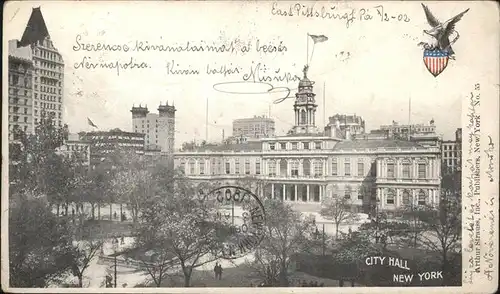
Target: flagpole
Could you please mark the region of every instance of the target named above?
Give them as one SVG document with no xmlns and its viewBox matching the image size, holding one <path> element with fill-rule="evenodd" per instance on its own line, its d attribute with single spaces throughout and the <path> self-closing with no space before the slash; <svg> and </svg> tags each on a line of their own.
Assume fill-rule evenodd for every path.
<svg viewBox="0 0 500 294">
<path fill-rule="evenodd" d="M 207 95 L 206 104 L 206 132 L 205 141 L 208 142 L 208 97 Z"/>
<path fill-rule="evenodd" d="M 309 63 L 309 54 L 308 56 L 309 48 L 309 34 L 308 32 L 306 36 L 307 40 L 307 45 L 306 60 L 306 65 L 310 64 Z"/>
<path fill-rule="evenodd" d="M 325 97 L 326 87 L 326 83 L 324 80 L 323 95 L 323 126 L 326 126 L 326 106 Z"/>
<path fill-rule="evenodd" d="M 313 47 L 310 59 L 310 63 L 312 60 L 312 59 L 314 52 L 315 47 L 315 43 L 313 43 Z"/>
</svg>

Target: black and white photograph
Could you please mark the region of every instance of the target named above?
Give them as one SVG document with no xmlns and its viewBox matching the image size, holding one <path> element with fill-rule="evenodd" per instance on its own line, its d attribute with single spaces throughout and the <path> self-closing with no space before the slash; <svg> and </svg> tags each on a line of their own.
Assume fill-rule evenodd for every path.
<svg viewBox="0 0 500 294">
<path fill-rule="evenodd" d="M 450 293 L 494 293 L 498 286 L 498 214 L 499 6 L 496 2 L 436 1 L 381 2 L 371 1 L 8 1 L 3 9 L 2 160 L 2 290 L 8 292 L 34 291 L 104 293 L 117 290 L 129 293 L 149 291 L 176 293 L 250 293 L 254 291 L 288 293 L 431 291 Z"/>
</svg>

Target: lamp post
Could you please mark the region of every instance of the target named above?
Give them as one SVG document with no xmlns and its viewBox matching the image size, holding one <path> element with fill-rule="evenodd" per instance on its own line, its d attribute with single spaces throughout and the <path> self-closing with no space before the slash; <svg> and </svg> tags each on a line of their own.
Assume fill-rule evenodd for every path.
<svg viewBox="0 0 500 294">
<path fill-rule="evenodd" d="M 322 256 L 325 256 L 325 242 L 326 244 L 325 239 L 325 225 L 323 222 L 322 227 Z M 320 233 L 317 227 L 316 228 L 315 235 L 316 239 L 318 239 Z"/>
<path fill-rule="evenodd" d="M 323 222 L 322 227 L 322 255 L 325 256 L 325 225 Z"/>
<path fill-rule="evenodd" d="M 376 226 L 375 235 L 375 240 L 377 244 L 379 240 L 378 231 L 379 233 L 379 203 L 380 201 L 378 197 L 376 198 L 375 211 L 375 222 Z"/>
<path fill-rule="evenodd" d="M 116 255 L 117 251 L 118 241 L 117 237 L 113 237 L 113 241 L 114 259 L 114 288 L 117 288 L 117 253 Z"/>
</svg>

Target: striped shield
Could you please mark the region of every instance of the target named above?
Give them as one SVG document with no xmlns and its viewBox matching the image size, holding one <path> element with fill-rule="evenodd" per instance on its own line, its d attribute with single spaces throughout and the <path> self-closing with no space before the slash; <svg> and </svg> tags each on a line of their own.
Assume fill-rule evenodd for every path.
<svg viewBox="0 0 500 294">
<path fill-rule="evenodd" d="M 448 64 L 449 56 L 447 52 L 444 52 L 437 48 L 432 50 L 425 49 L 424 52 L 423 60 L 426 67 L 433 76 L 436 77 L 442 72 L 444 71 Z"/>
</svg>

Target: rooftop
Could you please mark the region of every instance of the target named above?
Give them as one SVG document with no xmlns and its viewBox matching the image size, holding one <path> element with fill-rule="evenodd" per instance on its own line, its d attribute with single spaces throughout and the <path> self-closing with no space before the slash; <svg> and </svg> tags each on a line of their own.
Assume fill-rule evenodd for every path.
<svg viewBox="0 0 500 294">
<path fill-rule="evenodd" d="M 194 150 L 190 150 L 184 151 L 182 152 L 202 152 L 206 151 L 219 152 L 227 151 L 242 152 L 257 151 L 261 151 L 262 149 L 262 143 L 260 142 L 245 142 L 247 143 L 233 144 L 210 145 L 198 146 L 194 147 Z"/>
<path fill-rule="evenodd" d="M 361 149 L 384 148 L 404 148 L 402 149 L 413 148 L 424 149 L 426 148 L 417 143 L 409 141 L 399 140 L 379 139 L 381 140 L 355 140 L 343 141 L 336 144 L 333 150 L 344 150 Z"/>
<path fill-rule="evenodd" d="M 32 8 L 32 13 L 27 24 L 24 32 L 21 39 L 16 46 L 20 47 L 24 47 L 38 42 L 43 40 L 47 37 L 49 37 L 49 33 L 44 20 L 40 7 Z"/>
</svg>

